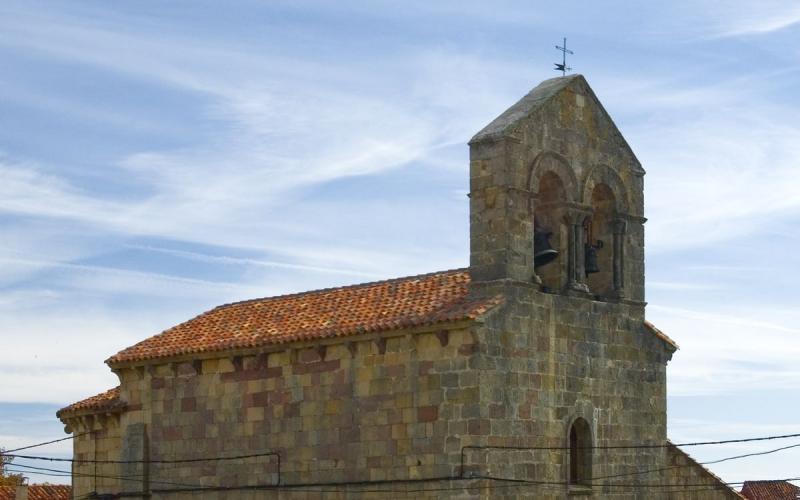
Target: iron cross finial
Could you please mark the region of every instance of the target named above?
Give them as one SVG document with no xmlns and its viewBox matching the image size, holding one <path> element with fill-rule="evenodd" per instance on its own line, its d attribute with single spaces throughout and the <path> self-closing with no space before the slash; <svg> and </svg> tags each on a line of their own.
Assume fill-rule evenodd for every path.
<svg viewBox="0 0 800 500">
<path fill-rule="evenodd" d="M 566 36 L 563 40 L 563 46 L 556 45 L 556 49 L 562 51 L 562 64 L 555 63 L 555 70 L 562 72 L 562 76 L 565 76 L 567 71 L 569 71 L 573 68 L 566 66 L 566 54 L 568 53 L 571 55 L 575 54 L 572 51 L 567 49 L 567 41 Z"/>
</svg>

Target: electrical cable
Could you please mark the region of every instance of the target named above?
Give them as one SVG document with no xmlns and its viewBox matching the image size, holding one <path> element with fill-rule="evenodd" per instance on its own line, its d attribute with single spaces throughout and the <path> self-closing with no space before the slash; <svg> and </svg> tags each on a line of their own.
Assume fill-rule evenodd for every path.
<svg viewBox="0 0 800 500">
<path fill-rule="evenodd" d="M 152 489 L 151 493 L 187 493 L 209 491 L 255 490 L 273 490 L 318 493 L 341 493 L 342 489 L 326 490 L 322 488 L 381 484 L 394 485 L 400 483 L 414 483 L 440 481 L 463 481 L 486 480 L 511 484 L 503 485 L 486 485 L 478 487 L 493 489 L 511 487 L 555 487 L 562 488 L 570 484 L 566 482 L 542 481 L 490 476 L 478 476 L 470 478 L 448 477 L 437 478 L 377 481 L 304 483 L 284 485 L 256 485 L 178 488 L 174 489 Z M 610 488 L 623 491 L 604 491 L 604 494 L 623 494 L 632 490 L 657 489 L 663 492 L 675 492 L 706 491 L 744 484 L 743 480 L 736 482 L 721 482 L 716 484 L 698 483 L 671 484 L 653 483 L 622 483 L 588 484 L 586 486 L 596 486 L 606 490 Z M 407 493 L 461 490 L 470 486 L 450 486 L 441 488 L 397 489 L 390 488 L 350 490 L 347 493 L 403 492 Z M 69 471 L 52 470 L 54 472 L 36 474 L 64 477 L 71 475 Z M 774 479 L 774 481 L 799 481 L 800 477 Z M 181 484 L 162 481 L 152 481 L 162 484 Z M 127 478 L 133 481 L 143 482 L 142 478 Z M 115 476 L 97 476 L 108 478 L 118 478 Z M 18 469 L 12 472 L 26 472 Z M 77 474 L 85 476 L 89 474 Z"/>
<path fill-rule="evenodd" d="M 648 449 L 667 448 L 673 446 L 681 447 L 728 444 L 793 438 L 800 437 L 800 433 L 725 440 L 681 443 L 648 444 L 640 445 L 611 445 L 587 447 L 579 447 L 579 449 L 604 450 L 635 449 Z M 276 456 L 280 460 L 280 454 L 275 451 L 264 452 L 226 457 L 212 457 L 181 459 L 170 459 L 148 460 L 149 463 L 189 463 L 196 462 L 233 460 L 271 456 Z M 60 462 L 83 463 L 144 463 L 144 460 L 82 460 L 71 458 L 60 458 L 14 454 L 12 453 L 4 452 L 0 454 L 13 458 L 19 458 L 33 460 L 43 460 Z M 555 451 L 560 450 L 569 450 L 569 447 L 561 446 L 534 446 L 530 447 L 516 446 L 479 446 L 469 445 L 462 448 L 462 457 L 465 450 L 473 449 L 480 450 L 500 449 L 526 451 L 545 450 Z"/>
<path fill-rule="evenodd" d="M 41 443 L 26 446 L 0 452 L 0 454 L 5 455 L 16 452 L 32 448 L 39 447 L 63 441 L 74 439 L 84 435 L 91 434 L 91 432 L 86 432 L 77 434 L 70 436 Z"/>
<path fill-rule="evenodd" d="M 800 447 L 800 443 L 777 448 L 764 451 L 726 457 L 709 461 L 699 462 L 695 462 L 702 466 L 715 464 L 738 459 L 771 454 L 781 451 Z M 694 466 L 691 462 L 684 465 L 678 465 L 658 468 L 641 470 L 633 472 L 602 476 L 596 476 L 589 479 L 591 480 L 598 480 L 647 474 L 653 472 L 660 472 Z"/>
<path fill-rule="evenodd" d="M 273 451 L 265 452 L 233 456 L 225 457 L 219 456 L 211 457 L 163 460 L 165 459 L 141 460 L 100 460 L 50 457 L 12 454 L 3 453 L 1 454 L 12 458 L 16 458 L 32 460 L 40 460 L 58 462 L 66 462 L 82 464 L 90 463 L 107 464 L 140 464 L 144 463 L 155 464 L 186 463 L 235 460 L 271 456 L 276 456 L 280 462 L 280 453 Z"/>
<path fill-rule="evenodd" d="M 86 473 L 74 472 L 57 469 L 52 469 L 32 466 L 19 464 L 14 464 L 14 467 L 21 467 L 32 470 L 28 471 L 22 470 L 17 470 L 16 472 L 45 475 L 52 475 L 58 477 L 68 477 L 73 475 L 79 477 L 87 477 L 119 480 L 123 481 L 140 482 L 144 482 L 142 475 L 98 475 L 91 473 Z M 152 484 L 160 484 L 193 488 L 204 487 L 201 485 L 186 483 L 180 483 L 168 481 L 156 480 L 148 480 Z"/>
<path fill-rule="evenodd" d="M 459 481 L 480 479 L 518 484 L 558 487 L 568 486 L 568 482 L 541 481 L 491 476 L 447 477 L 407 480 L 395 480 L 340 483 L 315 483 L 254 485 L 217 487 L 154 480 L 150 483 L 183 487 L 153 491 L 164 492 L 221 490 L 234 489 L 285 489 L 297 492 L 299 488 L 315 488 L 307 491 L 324 492 L 317 488 L 365 485 L 372 485 L 382 482 L 395 485 L 404 482 Z M 37 459 L 78 463 L 103 463 L 107 464 L 142 463 L 187 463 L 207 461 L 233 460 L 265 456 L 276 456 L 280 461 L 280 456 L 276 451 L 225 457 L 215 457 L 169 460 L 145 460 L 125 461 L 60 459 L 49 457 L 39 457 L 2 453 L 11 458 Z M 744 483 L 739 482 L 708 484 L 615 483 L 605 483 L 589 482 L 586 486 L 596 486 L 605 490 L 625 488 L 678 488 L 695 487 L 712 489 Z M 47 475 L 56 477 L 79 476 L 90 476 L 127 481 L 143 482 L 142 477 L 122 476 L 103 476 L 23 465 L 13 464 L 14 467 L 23 467 L 31 470 L 7 469 L 14 472 Z M 796 434 L 790 434 L 741 439 L 687 443 L 676 445 L 668 444 L 664 446 L 708 445 L 746 442 L 788 438 L 799 436 Z M 799 443 L 764 451 L 744 454 L 698 463 L 704 465 L 774 453 L 788 449 L 800 447 Z M 636 475 L 690 466 L 692 465 L 688 464 L 684 466 L 676 466 L 591 478 L 590 481 Z M 530 447 L 464 447 L 474 449 L 505 449 L 531 451 L 542 448 Z M 629 446 L 594 447 L 594 449 L 630 449 L 635 447 Z M 645 445 L 636 447 L 648 449 L 664 447 L 661 445 Z M 65 440 L 61 439 L 30 446 L 34 447 Z M 794 481 L 800 478 L 790 478 L 785 481 Z M 374 491 L 392 491 L 386 488 Z M 358 490 L 365 492 L 369 490 Z"/>
</svg>

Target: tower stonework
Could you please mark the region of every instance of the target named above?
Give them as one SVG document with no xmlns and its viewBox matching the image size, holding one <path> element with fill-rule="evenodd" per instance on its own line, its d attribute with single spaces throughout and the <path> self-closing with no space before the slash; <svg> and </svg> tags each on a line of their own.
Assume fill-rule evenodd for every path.
<svg viewBox="0 0 800 500">
<path fill-rule="evenodd" d="M 645 319 L 643 169 L 582 75 L 546 80 L 470 140 L 470 264 L 468 268 L 275 297 L 260 298 L 222 305 L 119 352 L 105 362 L 120 379 L 120 386 L 64 408 L 57 414 L 74 436 L 73 490 L 76 498 L 220 499 L 495 499 L 500 498 L 729 499 L 742 497 L 667 441 L 666 366 L 678 346 Z"/>
<path fill-rule="evenodd" d="M 681 492 L 673 485 L 686 484 L 684 471 L 672 467 L 681 460 L 675 449 L 657 447 L 666 443 L 666 366 L 678 346 L 645 320 L 643 168 L 582 75 L 547 79 L 473 137 L 470 144 L 470 269 L 472 293 L 476 296 L 501 295 L 504 299 L 502 309 L 494 311 L 476 332 L 478 338 L 483 436 L 473 436 L 477 445 L 466 454 L 477 471 L 501 477 L 525 478 L 542 483 L 534 498 L 562 498 L 575 495 L 622 498 L 738 498 L 734 491 L 724 487 Z M 558 256 L 553 261 L 535 268 L 536 232 L 546 233 Z M 587 274 L 588 252 L 594 251 L 594 272 Z"/>
<path fill-rule="evenodd" d="M 582 76 L 575 75 L 545 81 L 474 136 L 470 143 L 470 270 L 474 283 L 504 279 L 524 282 L 541 281 L 534 268 L 534 219 L 553 233 L 554 244 L 561 251 L 558 260 L 543 271 L 550 291 L 602 296 L 602 300 L 621 300 L 637 303 L 644 302 L 644 264 L 643 169 L 626 142 Z M 590 227 L 595 239 L 603 241 L 602 253 L 607 266 L 596 279 L 586 277 L 584 270 L 584 247 Z"/>
</svg>

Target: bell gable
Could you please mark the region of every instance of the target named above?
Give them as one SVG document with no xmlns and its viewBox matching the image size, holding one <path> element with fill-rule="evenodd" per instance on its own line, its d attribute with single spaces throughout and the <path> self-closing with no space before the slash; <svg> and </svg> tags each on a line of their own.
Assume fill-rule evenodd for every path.
<svg viewBox="0 0 800 500">
<path fill-rule="evenodd" d="M 606 300 L 644 300 L 643 203 L 643 170 L 628 144 L 583 77 L 574 75 L 546 80 L 476 134 L 470 142 L 471 176 L 471 271 L 476 282 L 503 279 L 536 282 L 546 292 L 576 294 Z M 542 264 L 542 255 L 548 255 L 548 263 Z"/>
</svg>

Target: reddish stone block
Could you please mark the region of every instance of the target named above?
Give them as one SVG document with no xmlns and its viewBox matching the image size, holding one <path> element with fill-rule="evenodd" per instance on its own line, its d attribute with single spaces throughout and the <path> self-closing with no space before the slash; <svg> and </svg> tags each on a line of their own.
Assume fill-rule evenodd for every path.
<svg viewBox="0 0 800 500">
<path fill-rule="evenodd" d="M 240 382 L 281 377 L 283 373 L 282 367 L 273 367 L 267 368 L 260 365 L 250 369 L 245 369 L 238 371 L 223 373 L 220 378 L 222 382 Z"/>
<path fill-rule="evenodd" d="M 401 377 L 405 375 L 406 369 L 406 365 L 392 365 L 386 367 L 386 374 L 390 377 Z"/>
<path fill-rule="evenodd" d="M 331 399 L 340 399 L 349 398 L 353 396 L 353 383 L 337 383 L 331 386 L 330 393 Z"/>
<path fill-rule="evenodd" d="M 291 402 L 291 393 L 288 391 L 267 391 L 267 405 L 275 405 L 287 403 Z"/>
<path fill-rule="evenodd" d="M 191 412 L 196 411 L 196 398 L 193 397 L 181 398 L 181 412 Z"/>
<path fill-rule="evenodd" d="M 185 362 L 177 364 L 176 373 L 179 376 L 192 376 L 196 374 L 195 369 L 191 362 Z"/>
<path fill-rule="evenodd" d="M 151 381 L 151 388 L 152 390 L 156 390 L 163 389 L 164 388 L 166 384 L 165 379 L 161 377 L 156 377 L 158 378 L 152 378 Z"/>
<path fill-rule="evenodd" d="M 487 419 L 474 419 L 469 421 L 468 426 L 468 430 L 469 434 L 474 435 L 488 435 L 490 431 L 490 421 Z"/>
<path fill-rule="evenodd" d="M 462 355 L 470 355 L 479 351 L 479 347 L 477 343 L 471 343 L 469 344 L 465 344 L 459 347 L 458 352 Z"/>
<path fill-rule="evenodd" d="M 418 422 L 430 422 L 438 420 L 438 406 L 423 406 L 418 408 L 417 416 Z"/>
<path fill-rule="evenodd" d="M 245 407 L 260 407 L 268 405 L 269 392 L 265 391 L 260 392 L 252 393 L 245 395 L 244 400 Z"/>
<path fill-rule="evenodd" d="M 334 371 L 340 369 L 340 360 L 325 361 L 319 361 L 308 363 L 296 363 L 292 365 L 292 373 L 297 374 L 301 374 L 325 372 Z"/>
<path fill-rule="evenodd" d="M 181 433 L 178 427 L 174 426 L 167 426 L 163 428 L 163 439 L 166 441 L 173 441 L 182 439 Z"/>
<path fill-rule="evenodd" d="M 321 356 L 319 351 L 315 349 L 303 349 L 299 351 L 297 358 L 299 363 L 305 363 L 318 362 L 322 360 L 322 356 Z"/>
<path fill-rule="evenodd" d="M 370 396 L 362 398 L 359 402 L 361 410 L 369 412 L 378 410 L 382 408 L 387 401 L 393 401 L 393 396 L 390 394 L 384 394 L 380 395 Z"/>
<path fill-rule="evenodd" d="M 285 405 L 284 417 L 288 418 L 293 417 L 300 417 L 300 407 L 299 403 L 290 403 Z"/>
<path fill-rule="evenodd" d="M 548 337 L 547 337 L 542 336 L 537 339 L 537 348 L 539 352 L 548 352 L 550 349 L 550 341 Z"/>
<path fill-rule="evenodd" d="M 420 361 L 419 364 L 418 371 L 420 376 L 427 375 L 430 373 L 433 367 L 434 363 L 431 361 Z"/>
<path fill-rule="evenodd" d="M 355 443 L 361 441 L 361 432 L 359 427 L 353 426 L 351 427 L 343 427 L 339 429 L 340 437 L 342 443 Z"/>
<path fill-rule="evenodd" d="M 497 419 L 504 418 L 505 414 L 505 405 L 496 404 L 494 405 L 490 405 L 489 410 L 490 414 L 490 418 Z"/>
</svg>

